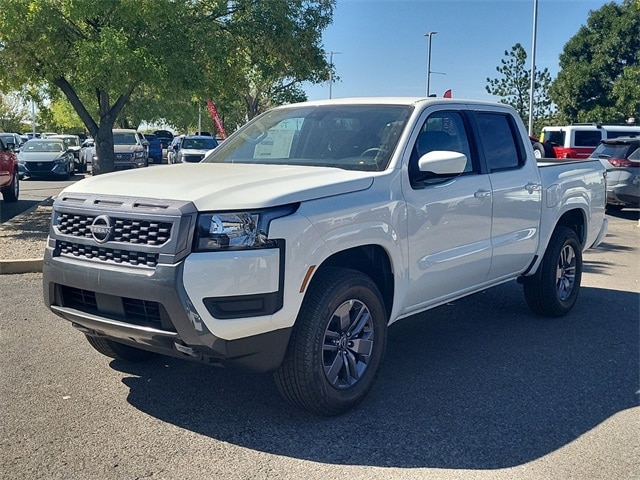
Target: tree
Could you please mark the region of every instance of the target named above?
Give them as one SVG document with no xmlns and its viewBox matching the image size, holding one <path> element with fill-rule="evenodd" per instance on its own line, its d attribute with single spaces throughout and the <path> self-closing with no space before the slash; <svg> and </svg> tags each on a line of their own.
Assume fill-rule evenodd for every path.
<svg viewBox="0 0 640 480">
<path fill-rule="evenodd" d="M 581 27 L 575 36 L 568 41 L 560 57 L 560 71 L 550 90 L 550 96 L 557 105 L 561 119 L 565 122 L 622 122 L 632 117 L 638 118 L 640 114 L 640 3 L 636 0 L 625 0 L 620 4 L 612 2 L 590 13 L 586 25 Z"/>
<path fill-rule="evenodd" d="M 99 159 L 94 166 L 94 174 L 113 170 L 113 140 L 111 131 L 124 108 L 129 107 L 122 122 L 138 121 L 146 115 L 160 115 L 157 103 L 172 95 L 183 99 L 231 97 L 231 91 L 239 91 L 235 80 L 244 78 L 238 70 L 245 63 L 236 58 L 239 46 L 249 45 L 251 39 L 257 40 L 249 50 L 252 68 L 273 74 L 272 78 L 313 78 L 311 70 L 324 68 L 327 64 L 304 62 L 299 57 L 291 60 L 292 70 L 283 70 L 280 77 L 275 69 L 289 64 L 287 58 L 296 48 L 308 53 L 307 42 L 312 50 L 319 49 L 319 31 L 330 22 L 335 0 L 235 0 L 125 0 L 113 1 L 77 0 L 5 0 L 0 11 L 0 88 L 19 88 L 26 84 L 47 88 L 51 99 L 61 92 L 71 104 L 92 136 L 96 137 L 96 152 Z M 286 30 L 293 22 L 308 26 L 299 38 L 291 35 L 297 30 Z M 305 24 L 311 18 L 321 27 Z M 267 55 L 263 60 L 255 51 L 261 51 Z M 272 64 L 274 72 L 261 67 Z"/>
<path fill-rule="evenodd" d="M 27 116 L 27 108 L 16 93 L 4 95 L 0 94 L 0 131 L 7 132 L 20 132 Z"/>
<path fill-rule="evenodd" d="M 503 52 L 506 58 L 501 60 L 501 66 L 496 67 L 496 71 L 502 76 L 494 79 L 487 78 L 486 91 L 491 94 L 502 98 L 499 102 L 513 106 L 519 114 L 525 123 L 528 125 L 531 78 L 530 74 L 531 70 L 526 68 L 527 53 L 521 43 L 516 43 L 510 51 Z M 535 70 L 533 107 L 534 131 L 540 131 L 541 127 L 554 115 L 553 105 L 547 93 L 551 83 L 551 78 L 548 68 L 541 71 Z"/>
</svg>

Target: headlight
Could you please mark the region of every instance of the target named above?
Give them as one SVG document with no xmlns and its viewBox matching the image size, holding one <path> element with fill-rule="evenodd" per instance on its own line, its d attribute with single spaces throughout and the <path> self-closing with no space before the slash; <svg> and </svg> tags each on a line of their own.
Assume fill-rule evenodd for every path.
<svg viewBox="0 0 640 480">
<path fill-rule="evenodd" d="M 53 160 L 53 162 L 57 164 L 65 163 L 67 162 L 67 158 L 65 157 L 60 157 Z"/>
<path fill-rule="evenodd" d="M 275 241 L 268 238 L 268 230 L 271 220 L 289 215 L 295 212 L 297 205 L 289 205 L 273 209 L 251 212 L 237 212 L 203 213 L 198 216 L 197 229 L 194 242 L 194 251 L 214 251 L 228 249 L 271 248 L 275 247 Z"/>
<path fill-rule="evenodd" d="M 143 158 L 144 156 L 144 151 L 139 151 L 134 153 L 135 157 L 136 158 Z"/>
</svg>

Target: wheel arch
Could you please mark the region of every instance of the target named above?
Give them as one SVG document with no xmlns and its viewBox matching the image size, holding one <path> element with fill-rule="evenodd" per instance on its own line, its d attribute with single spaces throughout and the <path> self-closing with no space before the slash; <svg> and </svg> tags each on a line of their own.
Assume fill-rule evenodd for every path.
<svg viewBox="0 0 640 480">
<path fill-rule="evenodd" d="M 571 229 L 575 232 L 583 247 L 585 246 L 587 234 L 586 223 L 586 216 L 584 211 L 580 208 L 575 208 L 562 214 L 555 226 L 552 233 L 556 231 L 558 227 L 567 227 Z"/>
<path fill-rule="evenodd" d="M 390 257 L 388 253 L 382 246 L 374 244 L 369 244 L 350 248 L 334 253 L 323 261 L 321 265 L 317 268 L 316 273 L 324 269 L 334 267 L 352 269 L 360 272 L 368 276 L 376 285 L 382 297 L 386 314 L 389 318 L 392 310 L 395 287 L 393 271 Z"/>
</svg>

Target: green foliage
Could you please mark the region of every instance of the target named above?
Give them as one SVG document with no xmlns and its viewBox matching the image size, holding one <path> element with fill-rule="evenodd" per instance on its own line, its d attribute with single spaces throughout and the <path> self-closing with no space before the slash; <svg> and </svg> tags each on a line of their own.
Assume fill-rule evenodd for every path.
<svg viewBox="0 0 640 480">
<path fill-rule="evenodd" d="M 501 60 L 501 66 L 496 67 L 496 71 L 502 76 L 493 79 L 487 78 L 486 91 L 491 94 L 502 98 L 499 102 L 513 106 L 527 125 L 529 121 L 529 109 L 531 78 L 530 74 L 531 70 L 526 68 L 527 53 L 521 44 L 517 43 L 508 51 L 504 53 L 506 58 Z M 547 123 L 554 114 L 552 103 L 548 95 L 548 91 L 551 84 L 551 78 L 548 68 L 540 71 L 536 68 L 534 83 L 534 109 L 533 114 L 534 132 L 540 131 L 543 125 Z"/>
<path fill-rule="evenodd" d="M 96 138 L 96 149 L 99 160 L 94 167 L 96 173 L 113 170 L 113 142 L 111 130 L 115 125 L 138 126 L 141 121 L 163 121 L 177 126 L 192 125 L 197 118 L 198 107 L 210 99 L 216 102 L 223 117 L 246 118 L 285 98 L 300 98 L 296 85 L 303 81 L 322 81 L 328 67 L 321 48 L 321 32 L 331 21 L 335 0 L 133 0 L 102 1 L 88 0 L 4 0 L 0 12 L 0 90 L 19 89 L 28 86 L 36 99 L 56 102 L 62 93 L 71 104 L 89 132 Z M 203 119 L 208 119 L 208 112 L 204 111 Z"/>
<path fill-rule="evenodd" d="M 640 118 L 640 3 L 636 0 L 624 0 L 621 4 L 612 2 L 590 13 L 587 22 L 565 46 L 560 58 L 560 71 L 550 90 L 550 96 L 558 106 L 561 122 L 622 122 L 631 117 Z"/>
<path fill-rule="evenodd" d="M 0 132 L 12 132 L 19 133 L 23 131 L 23 125 L 28 113 L 26 107 L 18 96 L 14 94 L 8 95 L 10 94 L 4 95 L 0 94 Z"/>
</svg>

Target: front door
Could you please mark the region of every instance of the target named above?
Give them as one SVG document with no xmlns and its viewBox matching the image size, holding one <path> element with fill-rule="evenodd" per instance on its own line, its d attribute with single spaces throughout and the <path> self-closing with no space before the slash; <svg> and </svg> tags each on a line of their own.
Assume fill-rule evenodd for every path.
<svg viewBox="0 0 640 480">
<path fill-rule="evenodd" d="M 489 176 L 481 172 L 477 148 L 469 140 L 470 123 L 464 112 L 443 110 L 439 111 L 429 111 L 417 136 L 403 183 L 403 190 L 407 204 L 409 276 L 408 281 L 408 294 L 405 306 L 406 314 L 444 301 L 448 298 L 472 289 L 486 280 L 490 268 L 492 251 L 491 241 L 492 197 Z M 456 151 L 467 155 L 467 165 L 463 174 L 452 178 L 437 178 L 418 171 L 417 160 L 422 154 L 435 150 Z"/>
</svg>

